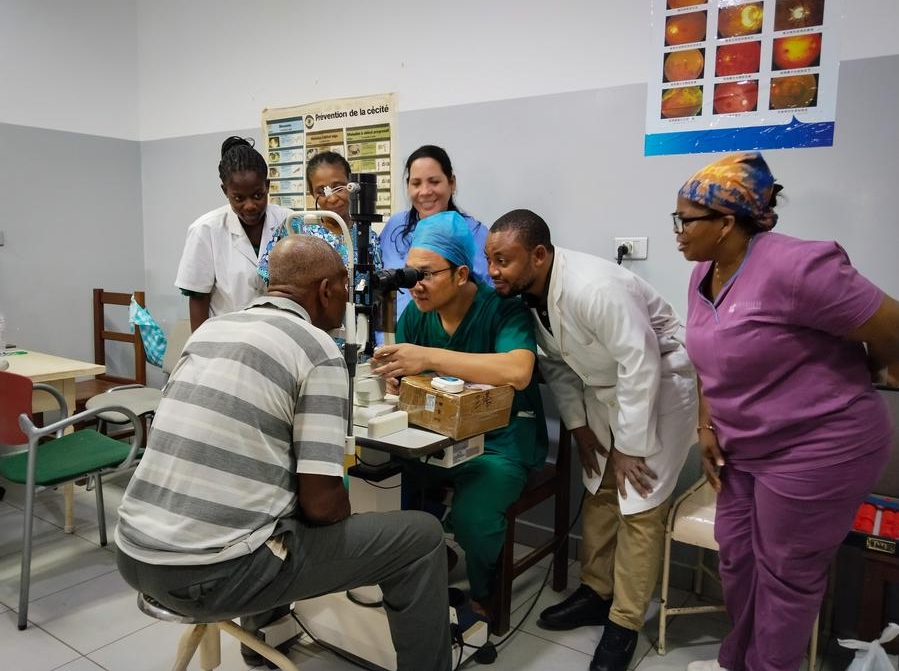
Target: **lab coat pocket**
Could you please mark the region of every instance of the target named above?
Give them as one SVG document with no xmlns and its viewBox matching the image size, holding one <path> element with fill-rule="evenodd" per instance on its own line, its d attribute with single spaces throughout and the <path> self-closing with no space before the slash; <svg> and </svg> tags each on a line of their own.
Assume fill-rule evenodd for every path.
<svg viewBox="0 0 899 671">
<path fill-rule="evenodd" d="M 698 403 L 698 395 L 696 379 L 693 374 L 669 374 L 663 376 L 660 381 L 658 413 L 662 416 L 671 413 L 683 412 L 691 409 L 695 410 Z"/>
</svg>

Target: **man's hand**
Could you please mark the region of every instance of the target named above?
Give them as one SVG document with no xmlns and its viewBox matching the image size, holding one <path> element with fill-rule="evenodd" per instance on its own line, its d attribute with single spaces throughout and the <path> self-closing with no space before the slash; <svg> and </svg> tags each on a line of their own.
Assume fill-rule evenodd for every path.
<svg viewBox="0 0 899 671">
<path fill-rule="evenodd" d="M 582 466 L 588 477 L 601 474 L 601 470 L 595 453 L 598 452 L 604 457 L 608 457 L 608 451 L 600 442 L 593 431 L 586 425 L 573 430 L 572 428 L 571 433 L 575 439 L 577 444 L 579 455 Z"/>
<path fill-rule="evenodd" d="M 627 497 L 625 484 L 628 480 L 642 498 L 646 498 L 652 491 L 652 484 L 650 480 L 658 479 L 656 473 L 647 466 L 643 457 L 628 456 L 613 448 L 611 452 L 610 457 L 615 472 L 619 494 L 623 499 Z"/>
<path fill-rule="evenodd" d="M 398 379 L 406 375 L 416 375 L 430 368 L 428 357 L 429 348 L 407 343 L 386 345 L 378 348 L 373 355 L 372 372 L 388 380 L 392 379 Z"/>
</svg>

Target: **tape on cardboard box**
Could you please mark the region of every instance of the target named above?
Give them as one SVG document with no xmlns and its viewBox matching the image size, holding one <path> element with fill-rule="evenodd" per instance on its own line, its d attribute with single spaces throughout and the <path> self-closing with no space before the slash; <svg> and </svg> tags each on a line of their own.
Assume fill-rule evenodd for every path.
<svg viewBox="0 0 899 671">
<path fill-rule="evenodd" d="M 431 387 L 431 376 L 405 376 L 401 382 L 398 408 L 408 413 L 410 423 L 459 440 L 506 426 L 510 420 L 514 389 L 509 385 L 494 386 L 466 384 L 464 391 L 453 393 L 445 392 Z"/>
</svg>

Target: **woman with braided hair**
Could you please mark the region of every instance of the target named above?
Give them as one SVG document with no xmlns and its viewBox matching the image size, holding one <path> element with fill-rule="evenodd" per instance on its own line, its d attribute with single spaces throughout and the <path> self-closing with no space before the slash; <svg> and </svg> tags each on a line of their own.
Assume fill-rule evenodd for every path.
<svg viewBox="0 0 899 671">
<path fill-rule="evenodd" d="M 251 140 L 232 135 L 223 142 L 219 167 L 221 189 L 229 203 L 202 216 L 189 226 L 175 284 L 189 299 L 189 312 L 192 331 L 209 317 L 242 309 L 264 291 L 264 283 L 257 273 L 258 260 L 275 230 L 293 210 L 268 203 L 269 182 L 267 165 L 261 154 L 255 150 Z"/>
</svg>

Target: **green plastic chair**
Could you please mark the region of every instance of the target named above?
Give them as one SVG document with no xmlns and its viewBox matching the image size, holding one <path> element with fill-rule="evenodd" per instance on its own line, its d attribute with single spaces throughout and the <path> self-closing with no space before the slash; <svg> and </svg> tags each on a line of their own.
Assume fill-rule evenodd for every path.
<svg viewBox="0 0 899 671">
<path fill-rule="evenodd" d="M 131 410 L 122 407 L 88 410 L 69 417 L 65 398 L 56 388 L 46 384 L 32 382 L 30 378 L 0 370 L 0 444 L 11 445 L 27 444 L 27 450 L 0 457 L 0 477 L 26 486 L 22 558 L 18 618 L 18 630 L 27 628 L 28 603 L 32 546 L 34 497 L 38 488 L 54 487 L 87 477 L 94 481 L 101 547 L 107 544 L 106 526 L 102 487 L 102 474 L 131 467 L 143 442 L 143 433 L 139 419 Z M 127 416 L 134 426 L 134 437 L 131 444 L 116 440 L 91 429 L 84 429 L 65 434 L 65 430 L 76 423 L 113 409 Z M 39 428 L 31 421 L 33 391 L 49 392 L 58 401 L 61 420 Z"/>
</svg>

